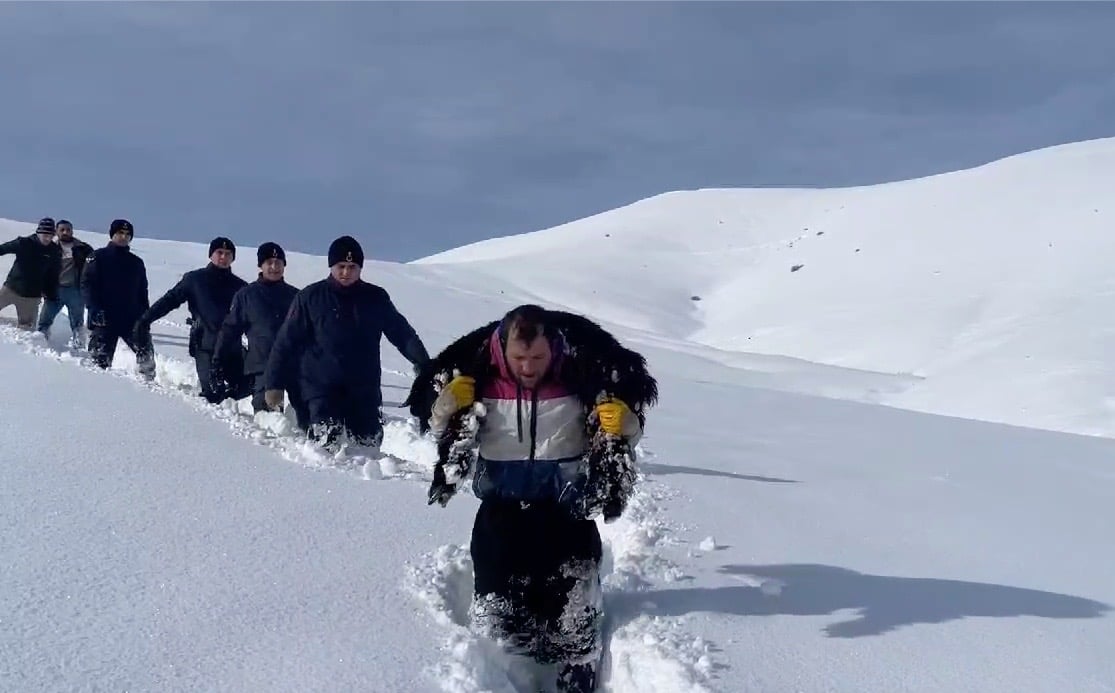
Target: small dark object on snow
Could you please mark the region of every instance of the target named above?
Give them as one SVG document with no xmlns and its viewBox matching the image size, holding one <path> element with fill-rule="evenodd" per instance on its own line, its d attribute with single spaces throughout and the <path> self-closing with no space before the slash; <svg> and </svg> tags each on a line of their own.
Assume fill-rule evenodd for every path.
<svg viewBox="0 0 1115 693">
<path fill-rule="evenodd" d="M 690 300 L 694 301 L 698 301 L 702 300 L 700 296 L 698 295 L 691 295 Z"/>
<path fill-rule="evenodd" d="M 861 249 L 857 248 L 855 250 L 856 253 L 859 253 Z"/>
<path fill-rule="evenodd" d="M 805 266 L 802 264 L 796 264 L 798 265 L 793 265 L 791 268 L 791 272 L 796 272 Z"/>
<path fill-rule="evenodd" d="M 816 234 L 818 236 L 822 236 L 826 232 L 822 231 L 817 231 Z"/>
</svg>

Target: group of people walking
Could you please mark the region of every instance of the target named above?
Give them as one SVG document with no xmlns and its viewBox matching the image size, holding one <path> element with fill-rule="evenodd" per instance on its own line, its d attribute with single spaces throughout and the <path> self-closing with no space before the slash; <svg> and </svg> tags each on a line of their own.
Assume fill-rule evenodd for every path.
<svg viewBox="0 0 1115 693">
<path fill-rule="evenodd" d="M 125 218 L 110 223 L 108 244 L 96 250 L 74 237 L 72 223 L 43 218 L 33 234 L 0 245 L 0 254 L 15 254 L 15 261 L 0 292 L 0 310 L 14 304 L 20 328 L 48 333 L 62 308 L 66 307 L 76 347 L 86 340 L 91 362 L 107 369 L 121 340 L 135 353 L 139 372 L 149 380 L 156 376 L 151 324 L 186 303 L 189 313 L 189 354 L 194 360 L 202 397 L 213 403 L 250 396 L 255 412 L 292 408 L 299 427 L 327 449 L 348 442 L 378 447 L 383 435 L 380 346 L 383 335 L 415 368 L 416 377 L 405 406 L 438 441 L 438 461 L 428 499 L 444 506 L 468 474 L 480 503 L 472 531 L 475 620 L 488 634 L 541 662 L 559 664 L 558 690 L 587 692 L 595 689 L 602 643 L 600 585 L 601 539 L 593 518 L 602 508 L 606 522 L 621 514 L 630 488 L 623 462 L 642 435 L 646 409 L 657 400 L 657 387 L 643 360 L 586 317 L 524 305 L 456 340 L 433 358 L 384 288 L 361 279 L 365 258 L 361 245 L 349 235 L 335 239 L 328 248 L 328 276 L 299 290 L 285 281 L 286 253 L 278 243 L 266 242 L 256 249 L 257 277 L 251 284 L 232 272 L 238 249 L 230 238 L 218 237 L 210 241 L 206 266 L 188 272 L 153 304 L 149 302 L 146 266 L 131 249 L 135 227 Z"/>
</svg>

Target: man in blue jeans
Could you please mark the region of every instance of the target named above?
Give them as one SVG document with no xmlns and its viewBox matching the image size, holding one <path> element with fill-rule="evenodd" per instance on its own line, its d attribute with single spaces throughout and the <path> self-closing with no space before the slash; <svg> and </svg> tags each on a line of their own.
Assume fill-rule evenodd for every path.
<svg viewBox="0 0 1115 693">
<path fill-rule="evenodd" d="M 85 307 L 81 287 L 81 278 L 86 262 L 93 252 L 92 246 L 73 237 L 73 225 L 64 219 L 56 223 L 56 242 L 61 250 L 62 259 L 57 299 L 46 298 L 41 309 L 38 324 L 38 331 L 49 337 L 49 329 L 64 305 L 67 310 L 72 336 L 71 345 L 79 348 L 84 347 L 84 319 Z"/>
</svg>

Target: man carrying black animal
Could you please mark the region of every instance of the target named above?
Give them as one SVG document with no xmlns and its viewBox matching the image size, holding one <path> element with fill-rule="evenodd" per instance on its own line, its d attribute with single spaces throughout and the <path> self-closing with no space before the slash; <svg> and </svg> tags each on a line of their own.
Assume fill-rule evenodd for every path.
<svg viewBox="0 0 1115 693">
<path fill-rule="evenodd" d="M 202 396 L 211 403 L 218 403 L 226 397 L 242 398 L 251 392 L 243 381 L 243 348 L 238 352 L 230 350 L 222 364 L 226 373 L 235 374 L 232 391 L 214 392 L 212 388 L 211 361 L 220 327 L 228 314 L 234 295 L 248 283 L 231 272 L 231 266 L 235 259 L 236 246 L 228 238 L 216 237 L 209 244 L 209 264 L 205 267 L 187 272 L 182 279 L 147 310 L 135 324 L 133 337 L 137 342 L 150 338 L 150 325 L 186 302 L 190 315 L 189 355 L 194 358 Z"/>
<path fill-rule="evenodd" d="M 274 410 L 282 405 L 284 391 L 299 386 L 308 410 L 311 436 L 328 449 L 339 449 L 343 435 L 358 446 L 378 447 L 382 440 L 380 343 L 383 335 L 412 363 L 418 366 L 428 361 L 427 351 L 414 329 L 395 306 L 385 289 L 360 279 L 365 257 L 360 244 L 348 235 L 333 241 L 328 251 L 329 277 L 305 287 L 295 298 L 271 350 L 264 378 L 266 404 Z"/>
<path fill-rule="evenodd" d="M 221 327 L 215 345 L 212 389 L 216 392 L 232 391 L 236 375 L 227 373 L 223 364 L 227 362 L 236 362 L 241 350 L 241 339 L 246 333 L 248 340 L 247 352 L 243 360 L 243 376 L 251 381 L 253 391 L 252 404 L 255 412 L 267 410 L 263 376 L 272 347 L 298 289 L 285 282 L 286 257 L 282 246 L 268 241 L 257 248 L 257 264 L 260 270 L 257 280 L 237 292 L 233 298 L 230 310 Z M 297 380 L 287 380 L 287 391 L 299 428 L 306 430 L 308 417 Z"/>
<path fill-rule="evenodd" d="M 595 323 L 576 315 L 525 305 L 457 340 L 419 373 L 407 401 L 413 414 L 438 437 L 438 458 L 428 500 L 445 505 L 469 473 L 473 473 L 472 490 L 481 501 L 472 531 L 471 550 L 474 567 L 473 622 L 479 630 L 543 664 L 557 664 L 557 690 L 584 693 L 595 690 L 602 649 L 601 540 L 594 517 L 602 512 L 606 523 L 620 516 L 634 484 L 633 448 L 643 434 L 644 409 L 657 400 L 657 384 L 647 371 L 643 357 L 626 349 Z"/>
<path fill-rule="evenodd" d="M 55 221 L 47 217 L 40 220 L 33 235 L 14 239 L 0 245 L 0 255 L 15 254 L 15 260 L 0 290 L 0 311 L 11 305 L 15 306 L 17 317 L 17 325 L 20 329 L 29 330 L 33 328 L 41 299 L 50 301 L 58 299 L 58 282 L 61 263 L 61 253 L 57 245 L 52 242 L 55 234 Z"/>
<path fill-rule="evenodd" d="M 118 340 L 122 340 L 135 354 L 139 371 L 146 380 L 154 380 L 156 370 L 153 347 L 149 333 L 139 341 L 134 338 L 132 328 L 138 318 L 149 307 L 148 280 L 144 261 L 129 250 L 134 234 L 133 225 L 126 219 L 117 219 L 110 224 L 108 245 L 95 251 L 86 263 L 81 279 L 81 286 L 88 317 L 89 339 L 88 350 L 93 363 L 104 370 L 112 363 Z"/>
</svg>

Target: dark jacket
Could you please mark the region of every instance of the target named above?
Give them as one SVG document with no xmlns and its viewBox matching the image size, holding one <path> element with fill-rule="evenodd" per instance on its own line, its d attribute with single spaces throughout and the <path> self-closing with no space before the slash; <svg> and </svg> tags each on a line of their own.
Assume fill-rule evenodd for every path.
<svg viewBox="0 0 1115 693">
<path fill-rule="evenodd" d="M 81 287 L 81 280 L 85 265 L 94 251 L 93 247 L 87 243 L 74 238 L 72 248 L 74 267 L 75 285 Z M 62 258 L 62 252 L 61 243 L 56 243 L 59 247 L 59 251 L 60 263 Z M 61 273 L 61 264 L 59 270 Z"/>
<path fill-rule="evenodd" d="M 0 245 L 0 255 L 14 254 L 16 258 L 3 284 L 20 296 L 30 298 L 38 298 L 42 297 L 53 300 L 58 299 L 58 284 L 61 267 L 61 251 L 57 244 L 52 243 L 44 245 L 37 238 L 29 236 L 18 238 Z"/>
<path fill-rule="evenodd" d="M 110 243 L 105 247 L 95 250 L 84 266 L 81 278 L 82 293 L 88 311 L 90 327 L 103 319 L 106 327 L 119 336 L 129 336 L 135 323 L 149 305 L 148 280 L 144 262 L 127 247 L 121 247 Z"/>
<path fill-rule="evenodd" d="M 230 361 L 235 358 L 234 353 L 240 350 L 242 336 L 248 334 L 248 347 L 244 362 L 244 375 L 258 375 L 264 372 L 272 346 L 299 289 L 283 281 L 271 282 L 260 278 L 235 293 L 230 310 L 223 323 L 217 338 L 214 353 L 218 360 Z"/>
<path fill-rule="evenodd" d="M 139 320 L 142 327 L 147 328 L 154 322 L 186 303 L 190 314 L 190 355 L 194 356 L 198 351 L 213 352 L 221 325 L 228 314 L 234 295 L 248 284 L 243 279 L 232 273 L 231 269 L 222 269 L 211 263 L 205 267 L 185 273 L 181 280 L 146 310 Z"/>
<path fill-rule="evenodd" d="M 264 377 L 266 389 L 287 389 L 286 379 L 297 372 L 305 399 L 331 396 L 339 390 L 364 393 L 376 407 L 382 403 L 380 348 L 381 337 L 385 336 L 412 364 L 420 365 L 428 361 L 428 354 L 415 330 L 399 312 L 384 288 L 362 281 L 345 288 L 330 278 L 309 285 L 297 294 L 273 346 Z"/>
</svg>

